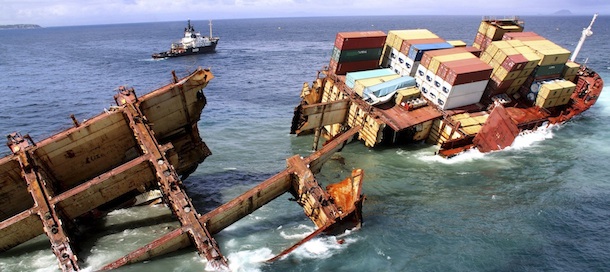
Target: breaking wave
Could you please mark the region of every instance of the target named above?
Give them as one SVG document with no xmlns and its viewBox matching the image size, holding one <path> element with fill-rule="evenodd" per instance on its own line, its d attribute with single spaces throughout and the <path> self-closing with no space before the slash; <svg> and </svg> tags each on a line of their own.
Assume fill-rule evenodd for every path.
<svg viewBox="0 0 610 272">
<path fill-rule="evenodd" d="M 239 252 L 230 253 L 227 257 L 230 261 L 229 266 L 230 270 L 235 272 L 256 271 L 261 271 L 260 267 L 263 265 L 266 260 L 270 259 L 274 256 L 269 248 L 264 247 L 258 249 L 238 251 Z"/>
</svg>

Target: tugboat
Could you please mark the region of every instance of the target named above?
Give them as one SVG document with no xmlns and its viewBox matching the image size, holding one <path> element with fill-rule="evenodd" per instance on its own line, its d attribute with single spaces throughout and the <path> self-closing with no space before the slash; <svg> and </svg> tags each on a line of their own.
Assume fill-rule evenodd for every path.
<svg viewBox="0 0 610 272">
<path fill-rule="evenodd" d="M 171 49 L 165 52 L 156 53 L 151 56 L 155 59 L 184 56 L 189 55 L 210 53 L 214 52 L 219 39 L 219 37 L 213 37 L 212 32 L 212 26 L 211 19 L 209 24 L 210 28 L 210 33 L 209 37 L 203 36 L 198 32 L 196 32 L 189 19 L 188 24 L 184 31 L 184 37 L 178 42 L 171 44 Z"/>
</svg>

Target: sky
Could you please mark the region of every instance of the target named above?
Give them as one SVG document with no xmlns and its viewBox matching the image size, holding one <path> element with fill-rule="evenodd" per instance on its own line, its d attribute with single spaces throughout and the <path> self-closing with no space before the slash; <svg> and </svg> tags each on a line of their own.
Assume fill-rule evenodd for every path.
<svg viewBox="0 0 610 272">
<path fill-rule="evenodd" d="M 603 15 L 610 14 L 610 1 L 605 0 L 451 0 L 249 0 L 0 0 L 0 24 L 37 24 L 45 27 L 58 26 L 110 24 L 146 22 L 179 21 L 189 18 L 196 20 L 249 18 L 330 16 L 377 15 L 461 15 L 504 16 L 549 15 L 561 10 L 567 10 L 576 15 L 591 15 L 597 12 Z"/>
</svg>

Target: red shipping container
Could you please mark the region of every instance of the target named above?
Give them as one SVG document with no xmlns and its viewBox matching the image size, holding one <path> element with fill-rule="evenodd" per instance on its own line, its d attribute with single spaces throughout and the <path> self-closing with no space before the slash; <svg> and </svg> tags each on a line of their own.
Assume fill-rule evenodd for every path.
<svg viewBox="0 0 610 272">
<path fill-rule="evenodd" d="M 335 41 L 335 45 L 338 49 L 343 50 L 361 49 L 374 48 L 383 48 L 386 40 L 387 35 L 382 31 L 362 31 L 360 32 L 341 32 L 337 33 Z"/>
<path fill-rule="evenodd" d="M 475 65 L 482 63 L 481 59 L 475 58 L 471 58 L 473 59 L 468 59 L 452 61 L 445 62 L 441 63 L 438 69 L 436 74 L 444 80 L 447 76 L 448 73 L 452 67 Z"/>
<path fill-rule="evenodd" d="M 370 70 L 379 68 L 379 61 L 377 60 L 360 61 L 350 62 L 341 62 L 337 63 L 334 59 L 331 59 L 329 66 L 329 73 L 337 75 L 344 75 L 348 72 L 353 72 L 357 71 Z"/>
<path fill-rule="evenodd" d="M 520 70 L 523 70 L 528 61 L 524 56 L 520 54 L 515 54 L 517 55 L 511 55 L 507 56 L 503 62 L 502 61 L 501 66 L 507 70 L 509 72 Z"/>
<path fill-rule="evenodd" d="M 401 47 L 399 51 L 404 54 L 407 55 L 411 46 L 411 45 L 418 44 L 430 44 L 441 43 L 445 42 L 445 40 L 441 38 L 428 38 L 430 39 L 425 39 L 407 40 L 403 40 Z"/>
<path fill-rule="evenodd" d="M 475 37 L 474 42 L 478 44 L 483 44 L 483 40 L 485 39 L 485 34 L 478 32 L 480 33 L 477 33 Z"/>
<path fill-rule="evenodd" d="M 491 66 L 481 61 L 479 64 L 465 65 L 464 66 L 450 67 L 446 77 L 444 79 L 447 83 L 453 86 L 463 84 L 485 80 L 489 80 L 493 70 Z"/>
</svg>

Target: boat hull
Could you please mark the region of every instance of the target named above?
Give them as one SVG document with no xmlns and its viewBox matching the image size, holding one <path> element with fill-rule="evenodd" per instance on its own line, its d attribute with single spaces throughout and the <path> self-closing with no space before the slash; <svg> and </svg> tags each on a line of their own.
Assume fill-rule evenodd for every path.
<svg viewBox="0 0 610 272">
<path fill-rule="evenodd" d="M 171 50 L 164 52 L 156 53 L 152 55 L 153 60 L 154 59 L 158 59 L 178 57 L 185 56 L 203 54 L 214 53 L 218 42 L 218 40 L 215 40 L 208 46 L 189 48 L 185 50 L 179 51 L 175 50 Z"/>
</svg>

